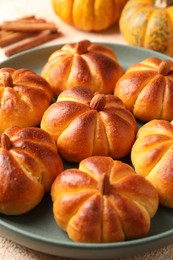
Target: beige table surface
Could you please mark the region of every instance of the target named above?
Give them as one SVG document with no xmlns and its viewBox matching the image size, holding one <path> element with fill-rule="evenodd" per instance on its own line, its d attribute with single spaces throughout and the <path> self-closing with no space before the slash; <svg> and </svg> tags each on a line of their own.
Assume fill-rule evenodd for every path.
<svg viewBox="0 0 173 260">
<path fill-rule="evenodd" d="M 92 41 L 99 42 L 105 42 L 122 44 L 126 44 L 119 33 L 118 27 L 114 26 L 107 30 L 101 33 L 89 33 L 80 31 L 68 25 L 63 22 L 57 17 L 53 11 L 49 0 L 0 0 L 0 23 L 7 20 L 11 20 L 17 18 L 27 15 L 35 15 L 38 17 L 45 17 L 48 21 L 55 22 L 62 33 L 62 36 L 57 39 L 43 45 L 47 45 L 62 44 L 67 42 L 71 42 L 78 41 L 84 39 L 88 39 Z M 53 256 L 47 255 L 24 247 L 15 243 L 15 242 L 1 236 L 0 237 L 0 260 L 36 260 L 40 259 L 43 260 L 52 260 L 50 259 L 64 260 L 68 258 L 61 258 L 63 257 Z M 173 260 L 173 241 L 170 241 L 170 245 L 151 252 L 149 252 L 143 255 L 139 255 L 128 257 L 123 258 L 119 258 L 119 260 L 150 260 L 154 259 L 161 260 Z M 2 49 L 0 49 L 0 62 L 1 62 L 7 59 Z M 2 233 L 0 229 L 0 236 Z M 113 258 L 116 259 L 116 257 Z"/>
</svg>

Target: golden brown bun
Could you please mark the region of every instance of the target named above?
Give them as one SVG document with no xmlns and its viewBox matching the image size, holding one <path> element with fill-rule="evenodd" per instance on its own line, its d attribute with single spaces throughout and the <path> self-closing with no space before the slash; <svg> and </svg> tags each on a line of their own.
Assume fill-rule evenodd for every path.
<svg viewBox="0 0 173 260">
<path fill-rule="evenodd" d="M 132 168 L 128 165 L 119 161 L 116 161 L 109 157 L 95 156 L 83 160 L 79 165 L 79 169 L 67 169 L 57 176 L 51 188 L 51 194 L 53 202 L 53 211 L 55 219 L 58 225 L 67 232 L 68 236 L 73 240 L 77 242 L 116 242 L 131 239 L 136 239 L 146 235 L 150 228 L 150 220 L 155 214 L 158 208 L 158 193 L 152 184 L 143 177 L 136 174 Z"/>
<path fill-rule="evenodd" d="M 0 71 L 0 131 L 3 132 L 8 128 L 17 125 L 22 127 L 35 126 L 39 125 L 44 111 L 45 111 L 50 104 L 52 99 L 53 94 L 51 88 L 44 78 L 29 70 L 24 68 L 16 70 L 12 68 L 2 68 Z"/>
<path fill-rule="evenodd" d="M 131 156 L 132 162 L 134 166 L 137 173 L 145 177 L 154 185 L 157 190 L 159 194 L 161 204 L 166 207 L 173 208 L 173 120 L 171 123 L 165 120 L 152 120 L 139 129 L 138 133 L 137 138 L 132 148 Z"/>
<path fill-rule="evenodd" d="M 48 133 L 39 128 L 33 127 L 22 128 L 18 127 L 13 127 L 8 129 L 3 133 L 1 134 L 0 155 L 0 213 L 12 215 L 17 215 L 25 213 L 35 207 L 42 199 L 45 193 L 50 190 L 52 183 L 56 177 L 63 169 L 62 162 L 58 154 L 56 145 L 54 141 Z"/>
<path fill-rule="evenodd" d="M 169 121 L 173 120 L 173 62 L 169 61 L 163 61 L 157 58 L 152 57 L 143 61 L 128 68 L 124 75 L 120 78 L 115 87 L 114 94 L 120 98 L 124 103 L 128 109 L 132 111 L 135 117 L 141 120 L 145 121 L 149 121 L 153 119 L 164 119 Z"/>
<path fill-rule="evenodd" d="M 66 160 L 71 161 L 78 162 L 92 155 L 99 155 L 110 156 L 114 158 L 121 158 L 125 156 L 130 152 L 132 145 L 135 140 L 137 129 L 137 124 L 134 117 L 131 112 L 127 110 L 120 99 L 111 94 L 107 95 L 97 93 L 94 95 L 87 87 L 73 87 L 73 88 L 63 91 L 58 97 L 57 101 L 46 110 L 42 118 L 41 124 L 41 128 L 45 130 L 57 141 L 58 149 L 61 154 Z"/>
<path fill-rule="evenodd" d="M 77 43 L 73 43 L 64 45 L 61 49 L 55 51 L 49 58 L 47 62 L 44 66 L 42 70 L 41 75 L 48 81 L 52 88 L 54 93 L 56 96 L 64 90 L 70 88 L 74 86 L 80 85 L 85 86 L 89 88 L 94 92 L 99 91 L 105 94 L 113 93 L 114 88 L 117 81 L 123 73 L 123 70 L 119 63 L 118 63 L 116 55 L 112 49 L 105 45 L 101 44 L 95 44 L 87 40 L 84 40 Z"/>
</svg>

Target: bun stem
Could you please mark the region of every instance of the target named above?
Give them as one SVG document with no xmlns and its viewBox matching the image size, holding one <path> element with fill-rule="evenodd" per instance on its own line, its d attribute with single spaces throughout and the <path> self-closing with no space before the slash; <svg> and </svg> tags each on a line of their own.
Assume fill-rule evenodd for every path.
<svg viewBox="0 0 173 260">
<path fill-rule="evenodd" d="M 98 188 L 99 192 L 103 195 L 108 195 L 110 191 L 110 185 L 109 176 L 105 173 L 103 173 L 100 177 L 98 184 Z"/>
<path fill-rule="evenodd" d="M 8 137 L 9 136 L 3 133 L 1 136 L 1 145 L 3 149 L 9 150 L 11 148 L 12 144 L 10 138 Z"/>
</svg>

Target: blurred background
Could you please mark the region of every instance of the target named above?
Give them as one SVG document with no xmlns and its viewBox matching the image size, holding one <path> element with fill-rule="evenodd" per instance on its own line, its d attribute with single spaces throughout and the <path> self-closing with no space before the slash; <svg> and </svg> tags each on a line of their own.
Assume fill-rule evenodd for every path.
<svg viewBox="0 0 173 260">
<path fill-rule="evenodd" d="M 49 22 L 55 23 L 58 29 L 62 34 L 56 39 L 46 43 L 43 45 L 51 45 L 64 43 L 71 42 L 75 42 L 84 39 L 88 39 L 92 41 L 99 42 L 103 42 L 123 44 L 127 44 L 123 39 L 120 33 L 118 24 L 110 26 L 109 28 L 99 32 L 89 32 L 78 29 L 73 26 L 69 25 L 56 15 L 54 11 L 50 0 L 0 0 L 0 24 L 5 21 L 8 21 L 20 18 L 24 16 L 34 15 L 39 18 L 45 18 Z M 0 48 L 0 62 L 8 58 L 4 54 L 3 50 Z"/>
</svg>

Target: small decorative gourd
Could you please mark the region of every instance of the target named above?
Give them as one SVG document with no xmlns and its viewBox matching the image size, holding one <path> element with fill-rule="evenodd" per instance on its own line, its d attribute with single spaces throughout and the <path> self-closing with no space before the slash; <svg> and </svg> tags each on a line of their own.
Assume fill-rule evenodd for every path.
<svg viewBox="0 0 173 260">
<path fill-rule="evenodd" d="M 150 49 L 167 54 L 168 55 L 173 56 L 173 50 L 172 46 L 173 38 L 173 1 L 169 0 L 129 0 L 122 11 L 121 16 L 119 22 L 120 26 L 120 30 L 122 34 L 125 39 L 129 44 L 138 46 Z"/>
<path fill-rule="evenodd" d="M 64 21 L 69 24 L 75 27 L 85 31 L 100 31 L 107 28 L 113 24 L 117 23 L 119 20 L 120 15 L 123 8 L 127 0 L 96 0 L 91 1 L 85 0 L 84 1 L 78 0 L 71 1 L 67 0 L 52 0 L 51 2 L 54 10 L 57 15 Z"/>
</svg>

